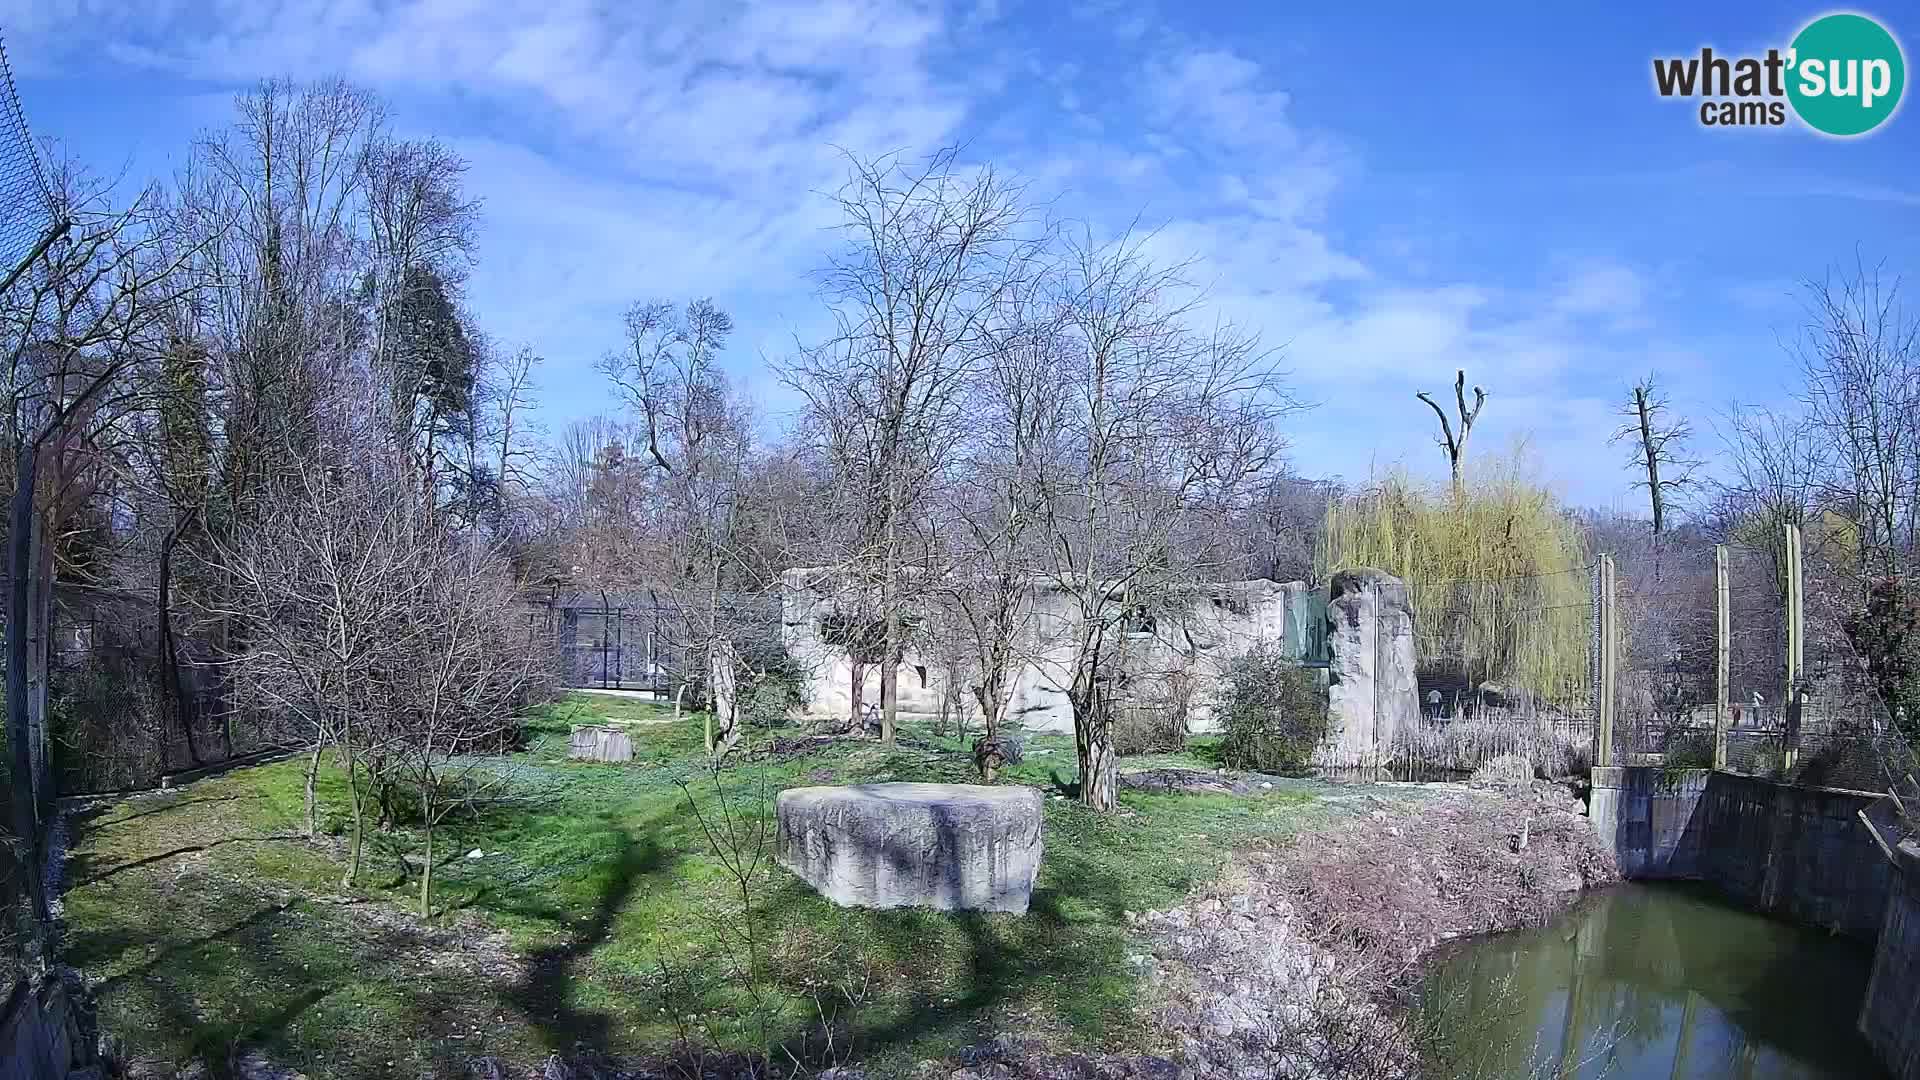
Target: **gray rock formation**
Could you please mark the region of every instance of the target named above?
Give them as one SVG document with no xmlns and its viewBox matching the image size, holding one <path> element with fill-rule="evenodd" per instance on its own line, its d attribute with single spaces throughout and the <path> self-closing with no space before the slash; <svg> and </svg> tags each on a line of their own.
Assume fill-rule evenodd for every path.
<svg viewBox="0 0 1920 1080">
<path fill-rule="evenodd" d="M 1029 787 L 909 783 L 794 788 L 779 793 L 776 806 L 778 862 L 838 905 L 879 908 L 917 906 L 945 910 L 986 910 L 1025 914 L 1042 855 L 1042 793 Z"/>
<path fill-rule="evenodd" d="M 1329 737 L 1321 753 L 1321 764 L 1342 768 L 1378 766 L 1387 757 L 1400 733 L 1416 731 L 1420 722 L 1414 626 L 1406 585 L 1399 579 L 1376 569 L 1357 569 L 1339 572 L 1332 578 L 1327 612 L 1329 664 Z"/>
<path fill-rule="evenodd" d="M 632 746 L 630 736 L 625 732 L 611 727 L 595 726 L 582 726 L 571 729 L 569 740 L 569 759 L 602 762 L 629 762 L 632 758 Z"/>
</svg>

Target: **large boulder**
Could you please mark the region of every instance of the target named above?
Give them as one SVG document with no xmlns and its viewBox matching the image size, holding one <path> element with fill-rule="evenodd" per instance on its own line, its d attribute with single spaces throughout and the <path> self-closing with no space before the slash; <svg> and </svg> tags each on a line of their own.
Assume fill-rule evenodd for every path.
<svg viewBox="0 0 1920 1080">
<path fill-rule="evenodd" d="M 914 783 L 792 788 L 779 793 L 776 806 L 778 862 L 838 905 L 879 908 L 914 906 L 945 910 L 987 910 L 1025 914 L 1042 855 L 1042 793 L 1029 787 Z"/>
<path fill-rule="evenodd" d="M 1380 570 L 1363 568 L 1338 572 L 1330 582 L 1327 631 L 1329 660 L 1329 732 L 1321 763 L 1339 768 L 1374 768 L 1384 763 L 1401 733 L 1416 731 L 1420 722 L 1414 627 L 1407 587 L 1403 581 Z"/>
<path fill-rule="evenodd" d="M 609 763 L 628 762 L 632 760 L 632 745 L 630 736 L 626 732 L 607 726 L 589 725 L 572 728 L 569 739 L 569 759 L 574 760 Z"/>
</svg>

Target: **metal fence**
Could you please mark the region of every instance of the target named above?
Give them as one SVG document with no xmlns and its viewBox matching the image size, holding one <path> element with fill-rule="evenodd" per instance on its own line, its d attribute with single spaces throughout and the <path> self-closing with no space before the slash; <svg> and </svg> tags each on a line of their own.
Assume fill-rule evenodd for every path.
<svg viewBox="0 0 1920 1080">
<path fill-rule="evenodd" d="M 1539 576 L 1436 583 L 1412 589 L 1422 718 L 1418 730 L 1402 732 L 1375 778 L 1438 780 L 1461 778 L 1499 756 L 1525 757 L 1539 773 L 1571 775 L 1593 764 L 1717 769 L 1801 784 L 1879 791 L 1912 770 L 1913 752 L 1866 681 L 1843 626 L 1859 601 L 1857 583 L 1830 559 L 1809 572 L 1797 526 L 1728 545 L 1661 539 L 1619 558 L 1603 554 L 1594 565 Z"/>
<path fill-rule="evenodd" d="M 710 633 L 702 629 L 710 619 L 741 648 L 774 647 L 779 639 L 780 604 L 777 596 L 753 593 L 726 593 L 711 612 L 704 600 L 684 602 L 664 590 L 553 590 L 529 600 L 525 617 L 529 635 L 545 635 L 557 650 L 561 684 L 576 688 L 634 690 L 670 698 L 687 687 L 696 700 L 705 679 L 705 656 L 700 641 Z"/>
</svg>

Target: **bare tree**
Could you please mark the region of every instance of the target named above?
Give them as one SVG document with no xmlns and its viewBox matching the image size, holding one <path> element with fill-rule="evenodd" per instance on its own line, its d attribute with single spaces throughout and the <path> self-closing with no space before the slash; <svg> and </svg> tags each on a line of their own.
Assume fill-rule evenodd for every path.
<svg viewBox="0 0 1920 1080">
<path fill-rule="evenodd" d="M 754 558 L 752 546 L 739 544 L 748 469 L 755 452 L 752 417 L 736 397 L 718 362 L 734 327 L 731 316 L 704 298 L 679 309 L 662 302 L 635 305 L 627 312 L 625 349 L 604 358 L 599 367 L 620 392 L 644 434 L 653 558 L 647 575 L 674 616 L 682 654 L 700 658 L 701 678 L 710 692 L 708 752 L 729 750 L 739 737 L 736 669 L 744 662 L 743 639 L 770 638 L 772 628 L 734 602 L 735 593 L 765 591 L 773 581 L 774 569 Z"/>
<path fill-rule="evenodd" d="M 1808 323 L 1788 349 L 1801 365 L 1804 381 L 1803 397 L 1813 432 L 1823 440 L 1832 473 L 1824 483 L 1828 505 L 1849 515 L 1859 527 L 1862 572 L 1896 573 L 1902 551 L 1912 551 L 1920 537 L 1920 319 L 1906 313 L 1900 301 L 1898 279 L 1883 282 L 1880 268 L 1861 265 L 1849 277 L 1807 282 Z"/>
<path fill-rule="evenodd" d="M 1626 420 L 1610 439 L 1614 442 L 1628 440 L 1633 448 L 1628 463 L 1645 476 L 1633 484 L 1649 492 L 1653 534 L 1657 536 L 1665 531 L 1669 511 L 1677 497 L 1694 486 L 1701 462 L 1689 454 L 1688 445 L 1692 436 L 1691 425 L 1684 419 L 1669 417 L 1669 400 L 1657 387 L 1654 376 L 1650 374 L 1631 388 L 1629 399 L 1621 411 Z"/>
<path fill-rule="evenodd" d="M 940 553 L 927 579 L 936 610 L 931 613 L 938 638 L 933 651 L 945 656 L 950 674 L 970 677 L 967 689 L 982 719 L 984 741 L 998 737 L 1014 687 L 1012 678 L 1034 647 L 1035 567 L 1045 561 L 1037 547 L 1046 537 L 1046 473 L 1059 449 L 1071 397 L 1060 352 L 1066 342 L 1057 314 L 1036 281 L 1035 288 L 1010 290 L 987 333 L 986 348 L 967 385 L 962 437 L 956 440 L 945 469 L 937 516 L 950 522 L 927 547 Z"/>
<path fill-rule="evenodd" d="M 433 915 L 436 828 L 450 815 L 502 793 L 509 776 L 478 756 L 500 750 L 511 739 L 519 710 L 549 675 L 542 654 L 509 622 L 515 588 L 497 551 L 462 543 L 442 529 L 420 549 L 424 557 L 409 566 L 415 577 L 414 602 L 403 612 L 390 691 L 382 698 L 392 717 L 398 770 L 418 794 L 423 848 L 419 903 L 423 919 Z"/>
<path fill-rule="evenodd" d="M 393 747 L 387 680 L 413 655 L 408 631 L 423 600 L 421 567 L 438 557 L 427 513 L 417 498 L 395 498 L 410 468 L 403 451 L 388 449 L 380 433 L 336 415 L 301 469 L 263 485 L 256 515 L 209 545 L 210 557 L 233 587 L 208 600 L 212 612 L 244 631 L 229 638 L 223 659 L 240 696 L 301 720 L 308 740 L 307 809 L 309 831 L 314 830 L 314 779 L 324 750 L 336 749 L 346 770 L 353 837 L 344 883 L 357 879 L 363 849 L 367 771 Z"/>
<path fill-rule="evenodd" d="M 1470 410 L 1466 403 L 1464 370 L 1458 370 L 1455 384 L 1455 398 L 1459 427 L 1456 435 L 1445 410 L 1426 392 L 1417 392 L 1416 397 L 1429 405 L 1439 421 L 1441 433 L 1436 442 L 1443 450 L 1449 463 L 1452 489 L 1456 498 L 1460 497 L 1464 490 L 1465 453 L 1470 432 L 1480 413 L 1487 395 L 1481 387 L 1474 386 L 1474 402 Z"/>
<path fill-rule="evenodd" d="M 1063 407 L 1045 412 L 1056 421 L 1042 482 L 1046 488 L 1042 576 L 1067 605 L 1064 623 L 1039 630 L 1063 646 L 1064 661 L 1053 664 L 1074 713 L 1082 803 L 1110 811 L 1118 798 L 1112 715 L 1113 684 L 1127 627 L 1157 604 L 1188 596 L 1227 562 L 1217 525 L 1243 501 L 1246 485 L 1276 463 L 1283 446 L 1275 422 L 1298 405 L 1285 394 L 1277 372 L 1255 341 L 1226 326 L 1202 333 L 1189 326 L 1197 301 L 1176 268 L 1157 268 L 1140 253 L 1138 238 L 1127 236 L 1112 244 L 1071 243 L 1052 287 L 1062 341 L 1056 355 L 1065 374 Z"/>
<path fill-rule="evenodd" d="M 959 413 L 961 390 L 982 352 L 1000 299 L 1030 272 L 1038 247 L 1021 192 L 988 169 L 965 170 L 950 149 L 915 167 L 893 158 L 850 162 L 850 177 L 837 196 L 847 242 L 821 276 L 838 329 L 827 342 L 801 351 L 781 375 L 803 397 L 811 422 L 806 429 L 821 437 L 843 484 L 861 494 L 859 570 L 877 594 L 877 616 L 884 628 L 881 656 L 882 738 L 893 741 L 897 708 L 897 662 L 903 648 L 902 610 L 912 601 L 902 572 L 911 516 Z"/>
<path fill-rule="evenodd" d="M 1785 602 L 1787 561 L 1783 525 L 1804 525 L 1818 508 L 1828 468 L 1824 441 L 1806 418 L 1761 407 L 1733 405 L 1715 425 L 1725 449 L 1726 476 L 1719 484 L 1718 516 L 1722 536 L 1744 527 L 1770 552 L 1776 601 Z"/>
</svg>

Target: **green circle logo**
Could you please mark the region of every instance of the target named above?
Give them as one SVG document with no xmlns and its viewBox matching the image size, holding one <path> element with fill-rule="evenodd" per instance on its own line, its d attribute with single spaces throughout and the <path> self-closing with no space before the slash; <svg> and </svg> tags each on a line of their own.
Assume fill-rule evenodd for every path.
<svg viewBox="0 0 1920 1080">
<path fill-rule="evenodd" d="M 1788 98 L 1799 117 L 1815 130 L 1834 136 L 1856 136 L 1875 129 L 1895 112 L 1904 89 L 1905 59 L 1896 39 L 1876 21 L 1856 13 L 1829 14 L 1811 22 L 1794 38 L 1788 56 Z"/>
</svg>

